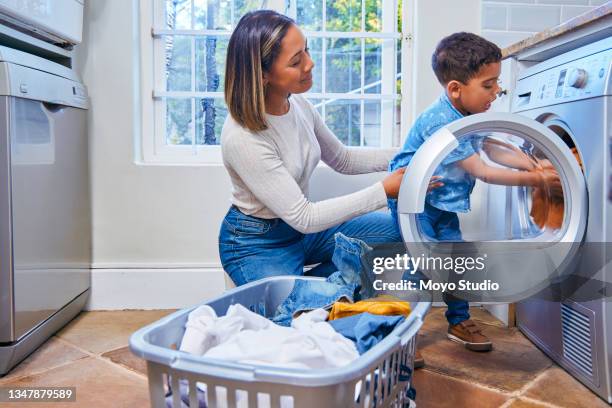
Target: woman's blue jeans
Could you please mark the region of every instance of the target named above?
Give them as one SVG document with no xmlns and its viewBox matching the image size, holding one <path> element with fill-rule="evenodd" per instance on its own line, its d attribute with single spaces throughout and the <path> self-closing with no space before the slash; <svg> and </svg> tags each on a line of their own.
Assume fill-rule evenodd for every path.
<svg viewBox="0 0 612 408">
<path fill-rule="evenodd" d="M 224 269 L 230 276 L 237 286 L 266 277 L 284 275 L 303 275 L 304 265 L 320 264 L 308 272 L 308 276 L 319 276 L 326 277 L 336 270 L 331 261 L 335 246 L 334 235 L 339 232 L 349 237 L 359 239 L 371 246 L 379 244 L 401 242 L 401 236 L 397 225 L 389 213 L 374 212 L 358 217 L 318 233 L 302 234 L 280 219 L 263 219 L 243 214 L 236 207 L 232 206 L 223 220 L 219 237 L 219 249 L 221 261 Z"/>
</svg>

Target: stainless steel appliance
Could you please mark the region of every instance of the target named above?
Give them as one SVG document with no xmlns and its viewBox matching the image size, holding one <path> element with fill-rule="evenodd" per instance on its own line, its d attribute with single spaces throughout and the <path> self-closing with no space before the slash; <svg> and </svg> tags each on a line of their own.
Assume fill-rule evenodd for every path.
<svg viewBox="0 0 612 408">
<path fill-rule="evenodd" d="M 515 243 L 534 245 L 549 253 L 554 268 L 564 266 L 571 272 L 580 273 L 585 257 L 575 256 L 591 244 L 612 240 L 612 202 L 607 198 L 612 191 L 611 149 L 612 127 L 612 38 L 608 37 L 533 66 L 520 75 L 512 104 L 512 113 L 486 113 L 467 117 L 448 125 L 426 141 L 415 155 L 406 171 L 399 197 L 398 210 L 401 229 L 408 251 L 420 255 L 431 240 L 421 231 L 416 216 L 423 210 L 429 180 L 443 160 L 466 138 L 474 140 L 485 137 L 494 139 L 554 165 L 562 181 L 563 203 L 559 219 L 554 222 L 539 223 L 534 214 L 534 191 L 526 187 L 494 186 L 478 181 L 472 193 L 472 211 L 460 216 L 461 230 L 466 241 L 503 245 Z M 534 297 L 517 304 L 517 318 L 520 329 L 547 354 L 608 402 L 612 402 L 611 366 L 612 362 L 612 305 L 608 300 L 599 298 L 579 302 L 569 296 L 560 302 Z M 533 287 L 542 284 L 530 268 L 521 268 L 520 255 L 514 264 L 508 263 L 508 282 L 533 282 Z M 612 279 L 603 253 L 599 264 L 604 266 L 591 278 L 609 283 Z M 479 149 L 482 159 L 495 166 L 486 153 Z"/>
<path fill-rule="evenodd" d="M 88 297 L 90 284 L 91 240 L 88 156 L 88 145 L 86 123 L 88 104 L 87 92 L 72 70 L 44 59 L 5 47 L 0 47 L 0 312 L 0 375 L 4 374 L 75 316 L 83 307 Z"/>
<path fill-rule="evenodd" d="M 82 38 L 83 12 L 84 5 L 82 0 L 25 1 L 5 0 L 0 0 L 0 21 L 15 27 L 34 36 L 65 47 L 70 47 L 81 42 Z"/>
<path fill-rule="evenodd" d="M 608 198 L 612 188 L 611 178 L 612 96 L 612 37 L 576 49 L 531 67 L 519 76 L 512 111 L 543 123 L 569 144 L 575 146 L 583 164 L 589 199 L 587 225 L 584 241 L 586 245 L 595 246 L 612 240 L 612 204 Z M 519 328 L 536 344 L 552 358 L 605 400 L 612 404 L 612 319 L 612 304 L 609 299 L 603 298 L 580 302 L 574 294 L 561 302 L 549 302 L 533 299 L 517 304 L 517 320 Z M 606 253 L 601 252 L 601 268 L 593 277 L 600 281 L 609 283 L 612 279 L 610 267 L 605 260 Z M 585 268 L 581 263 L 576 268 Z"/>
</svg>

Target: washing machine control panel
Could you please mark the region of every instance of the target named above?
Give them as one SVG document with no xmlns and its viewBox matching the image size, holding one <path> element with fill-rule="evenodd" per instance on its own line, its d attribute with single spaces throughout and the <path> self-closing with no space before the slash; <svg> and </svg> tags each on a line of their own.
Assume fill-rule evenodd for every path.
<svg viewBox="0 0 612 408">
<path fill-rule="evenodd" d="M 566 102 L 610 94 L 608 83 L 611 79 L 612 61 L 612 48 L 604 51 L 553 67 L 542 72 L 520 79 L 517 83 L 517 87 L 513 99 L 513 111 L 519 111 Z"/>
</svg>

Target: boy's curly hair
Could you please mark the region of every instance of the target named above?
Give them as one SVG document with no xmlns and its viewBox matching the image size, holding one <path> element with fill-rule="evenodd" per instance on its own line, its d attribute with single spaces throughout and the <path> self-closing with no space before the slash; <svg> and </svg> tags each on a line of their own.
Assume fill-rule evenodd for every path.
<svg viewBox="0 0 612 408">
<path fill-rule="evenodd" d="M 442 39 L 438 44 L 432 56 L 432 68 L 440 83 L 444 85 L 453 80 L 459 81 L 465 84 L 476 75 L 482 66 L 491 63 L 500 62 L 502 56 L 500 48 L 493 43 L 475 34 L 466 32 L 458 32 L 450 35 Z"/>
</svg>

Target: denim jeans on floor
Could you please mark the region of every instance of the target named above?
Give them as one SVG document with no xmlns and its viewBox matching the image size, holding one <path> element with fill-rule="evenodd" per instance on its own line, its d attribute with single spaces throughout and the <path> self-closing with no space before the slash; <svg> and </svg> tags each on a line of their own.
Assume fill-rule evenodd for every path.
<svg viewBox="0 0 612 408">
<path fill-rule="evenodd" d="M 280 325 L 289 326 L 296 313 L 321 308 L 330 309 L 335 302 L 342 300 L 351 302 L 361 300 L 361 293 L 364 292 L 361 275 L 366 272 L 362 266 L 361 261 L 364 254 L 372 249 L 360 240 L 347 237 L 341 233 L 334 235 L 335 247 L 332 259 L 336 270 L 324 281 L 296 280 L 293 288 L 289 295 L 278 307 L 272 321 Z"/>
<path fill-rule="evenodd" d="M 284 275 L 303 275 L 303 265 L 320 263 L 319 266 L 310 271 L 309 275 L 326 277 L 338 269 L 332 264 L 332 257 L 335 247 L 334 235 L 339 232 L 349 237 L 360 240 L 371 246 L 401 241 L 401 237 L 396 223 L 388 213 L 374 212 L 358 217 L 318 233 L 302 234 L 280 219 L 263 219 L 243 214 L 236 208 L 232 206 L 224 218 L 219 234 L 219 249 L 221 261 L 224 269 L 230 276 L 237 286 L 266 277 Z"/>
<path fill-rule="evenodd" d="M 461 241 L 462 239 L 458 217 L 456 213 L 438 209 L 426 203 L 424 212 L 417 216 L 422 232 L 430 238 L 441 241 Z M 445 315 L 450 325 L 455 325 L 470 318 L 469 311 L 469 303 L 464 300 L 455 299 L 452 295 L 444 293 L 444 300 L 448 307 Z"/>
</svg>

